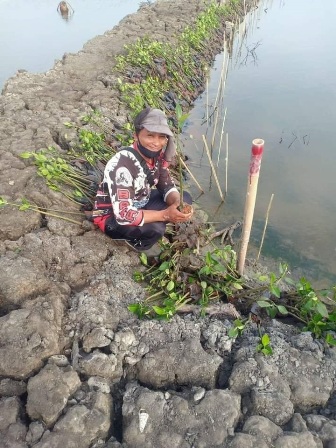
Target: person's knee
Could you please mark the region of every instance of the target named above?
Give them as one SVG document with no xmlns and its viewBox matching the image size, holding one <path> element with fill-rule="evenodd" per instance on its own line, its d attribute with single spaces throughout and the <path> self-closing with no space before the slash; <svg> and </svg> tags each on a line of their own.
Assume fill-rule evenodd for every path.
<svg viewBox="0 0 336 448">
<path fill-rule="evenodd" d="M 163 222 L 155 222 L 157 223 L 152 223 L 150 230 L 150 233 L 154 236 L 152 237 L 157 237 L 158 239 L 164 235 L 166 228 L 166 224 Z"/>
</svg>

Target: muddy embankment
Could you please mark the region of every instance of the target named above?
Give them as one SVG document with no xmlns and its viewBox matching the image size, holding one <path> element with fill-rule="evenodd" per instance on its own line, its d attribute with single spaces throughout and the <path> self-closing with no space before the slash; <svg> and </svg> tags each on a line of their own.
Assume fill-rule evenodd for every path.
<svg viewBox="0 0 336 448">
<path fill-rule="evenodd" d="M 272 338 L 274 354 L 267 358 L 255 352 L 259 338 L 257 328 L 252 325 L 238 341 L 228 338 L 231 321 L 224 317 L 175 316 L 170 322 L 140 321 L 128 312 L 127 305 L 144 296 L 144 290 L 132 280 L 132 273 L 139 264 L 137 255 L 110 240 L 88 224 L 78 225 L 30 211 L 23 212 L 8 206 L 0 211 L 0 448 L 66 448 L 107 447 L 142 448 L 288 447 L 293 448 L 336 447 L 336 401 L 335 390 L 336 348 L 330 348 L 294 327 L 275 320 L 265 322 L 265 329 Z M 35 166 L 19 157 L 21 153 L 51 146 L 64 152 L 78 136 L 73 129 L 65 129 L 63 122 L 77 123 L 80 117 L 97 108 L 108 118 L 109 126 L 114 129 L 126 122 L 128 112 L 121 102 L 112 70 L 115 56 L 138 37 L 147 34 L 166 40 L 174 40 L 174 35 L 193 23 L 205 4 L 199 1 L 187 2 L 177 0 L 145 5 L 135 14 L 127 17 L 114 29 L 88 42 L 78 54 L 67 54 L 47 73 L 40 75 L 20 73 L 7 82 L 0 98 L 0 196 L 13 202 L 26 198 L 40 207 L 64 210 L 69 205 L 61 194 L 48 189 L 43 179 L 37 176 Z"/>
</svg>

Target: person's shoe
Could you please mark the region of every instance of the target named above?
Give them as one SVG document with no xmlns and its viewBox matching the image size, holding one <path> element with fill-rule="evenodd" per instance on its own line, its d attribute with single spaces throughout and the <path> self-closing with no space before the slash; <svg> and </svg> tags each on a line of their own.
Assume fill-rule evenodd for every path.
<svg viewBox="0 0 336 448">
<path fill-rule="evenodd" d="M 153 246 L 148 249 L 140 251 L 146 254 L 148 258 L 151 257 L 158 257 L 162 251 L 160 245 L 157 243 L 156 242 Z"/>
<path fill-rule="evenodd" d="M 139 253 L 143 252 L 143 250 L 141 246 L 137 242 L 134 244 L 127 240 L 123 240 L 124 245 L 125 244 L 133 250 Z"/>
</svg>

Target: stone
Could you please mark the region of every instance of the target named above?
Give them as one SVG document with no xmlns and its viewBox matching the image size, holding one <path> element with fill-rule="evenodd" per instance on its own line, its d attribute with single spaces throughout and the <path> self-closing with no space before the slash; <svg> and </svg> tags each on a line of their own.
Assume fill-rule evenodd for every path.
<svg viewBox="0 0 336 448">
<path fill-rule="evenodd" d="M 259 438 L 249 434 L 239 433 L 234 436 L 234 438 L 228 443 L 228 448 L 257 448 L 255 447 L 262 448 L 269 448 L 269 444 L 265 442 L 266 441 L 261 438 Z"/>
<path fill-rule="evenodd" d="M 242 432 L 255 436 L 259 439 L 265 440 L 268 444 L 271 443 L 281 435 L 283 431 L 282 431 L 281 427 L 272 422 L 271 420 L 263 416 L 253 415 L 246 420 L 243 427 Z"/>
<path fill-rule="evenodd" d="M 12 424 L 16 422 L 19 417 L 20 405 L 20 401 L 16 398 L 4 398 L 0 400 L 0 432 L 2 432 L 8 428 Z"/>
<path fill-rule="evenodd" d="M 77 373 L 73 369 L 64 370 L 53 364 L 48 364 L 36 375 L 29 379 L 27 390 L 28 394 L 26 410 L 31 419 L 40 419 L 45 423 L 46 427 L 50 427 L 55 423 L 65 407 L 69 398 L 74 394 L 76 390 L 80 387 L 81 383 Z"/>
<path fill-rule="evenodd" d="M 122 366 L 122 361 L 118 359 L 118 357 L 112 354 L 111 355 L 107 355 L 96 350 L 85 357 L 79 358 L 79 367 L 82 373 L 88 376 L 101 376 L 107 379 L 116 381 L 120 379 L 122 375 L 123 371 Z"/>
<path fill-rule="evenodd" d="M 23 381 L 17 381 L 9 378 L 5 378 L 0 381 L 0 396 L 5 396 L 9 397 L 14 396 L 18 396 L 22 395 L 26 392 L 27 386 L 25 382 Z"/>
<path fill-rule="evenodd" d="M 163 448 L 176 446 L 186 448 L 192 446 L 203 448 L 211 447 L 216 448 L 222 447 L 232 429 L 237 425 L 240 415 L 240 397 L 230 391 L 218 390 L 207 391 L 202 401 L 195 403 L 191 395 L 190 401 L 178 393 L 174 393 L 167 400 L 163 393 L 149 390 L 134 383 L 131 383 L 127 386 L 122 409 L 123 417 L 123 442 L 130 447 Z M 144 415 L 146 419 L 146 424 L 142 423 Z"/>
<path fill-rule="evenodd" d="M 45 429 L 44 425 L 40 422 L 32 422 L 29 426 L 29 428 L 26 436 L 26 440 L 29 445 L 32 445 L 38 442 L 41 438 L 45 430 Z"/>
<path fill-rule="evenodd" d="M 108 434 L 113 416 L 112 411 L 112 400 L 110 395 L 104 394 L 97 392 L 92 397 L 88 407 L 81 405 L 76 405 L 70 408 L 63 417 L 61 417 L 50 432 L 46 432 L 38 443 L 34 445 L 34 448 L 58 448 L 63 446 L 69 448 L 89 448 L 96 439 L 100 438 L 105 439 Z"/>
<path fill-rule="evenodd" d="M 199 340 L 193 339 L 180 342 L 167 344 L 163 347 L 152 351 L 145 355 L 142 359 L 136 366 L 139 380 L 144 384 L 155 388 L 168 387 L 174 388 L 178 385 L 198 386 L 210 389 L 215 387 L 219 368 L 222 362 L 222 358 L 217 355 L 210 355 L 203 350 Z"/>
<path fill-rule="evenodd" d="M 50 280 L 32 265 L 31 261 L 22 257 L 11 257 L 5 256 L 0 258 L 0 309 L 8 311 L 17 308 L 25 301 L 31 297 L 41 295 L 48 291 L 50 287 Z"/>
<path fill-rule="evenodd" d="M 302 432 L 300 433 L 285 433 L 276 440 L 274 444 L 274 448 L 303 448 L 307 447 L 312 448 L 323 448 L 322 442 L 315 439 L 313 435 L 309 432 Z"/>
<path fill-rule="evenodd" d="M 44 359 L 60 352 L 60 348 L 58 336 L 59 329 L 53 321 L 48 321 L 37 311 L 25 309 L 16 310 L 0 318 L 0 338 L 1 342 L 0 351 L 0 376 L 13 378 L 19 380 L 27 378 L 35 371 L 42 367 Z"/>
<path fill-rule="evenodd" d="M 111 342 L 111 338 L 113 337 L 113 333 L 109 332 L 106 328 L 99 327 L 92 329 L 83 339 L 83 349 L 85 352 L 89 352 L 94 348 L 104 347 L 108 346 Z"/>
<path fill-rule="evenodd" d="M 261 415 L 267 418 L 277 425 L 281 426 L 288 422 L 294 413 L 294 407 L 291 401 L 285 396 L 281 393 L 275 390 L 261 390 L 254 388 L 256 389 L 252 389 L 250 396 L 250 404 L 249 406 L 251 414 Z"/>
</svg>

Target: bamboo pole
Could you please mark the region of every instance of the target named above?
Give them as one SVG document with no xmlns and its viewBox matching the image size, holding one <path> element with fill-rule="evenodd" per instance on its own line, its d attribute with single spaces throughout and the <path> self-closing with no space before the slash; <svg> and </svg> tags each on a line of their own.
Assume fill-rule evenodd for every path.
<svg viewBox="0 0 336 448">
<path fill-rule="evenodd" d="M 228 187 L 228 160 L 229 148 L 228 137 L 228 133 L 226 133 L 226 149 L 225 166 L 225 195 L 227 195 Z"/>
<path fill-rule="evenodd" d="M 208 126 L 209 116 L 209 85 L 208 76 L 207 74 L 206 83 L 206 120 Z"/>
<path fill-rule="evenodd" d="M 204 190 L 200 185 L 195 177 L 192 173 L 189 168 L 181 157 L 180 154 L 179 156 L 181 160 L 182 164 L 187 171 L 198 187 L 203 194 L 204 192 Z"/>
<path fill-rule="evenodd" d="M 211 168 L 219 191 L 220 196 L 223 202 L 224 202 L 224 197 L 217 177 L 216 171 L 213 164 L 208 146 L 204 135 L 202 135 L 203 140 L 205 145 L 205 147 L 208 157 Z"/>
<path fill-rule="evenodd" d="M 266 214 L 265 222 L 263 231 L 260 245 L 259 250 L 255 261 L 255 265 L 258 262 L 261 252 L 263 244 L 267 226 L 268 222 L 269 214 L 274 196 L 274 194 L 272 194 L 270 199 Z"/>
<path fill-rule="evenodd" d="M 260 169 L 264 146 L 264 140 L 260 139 L 254 139 L 252 142 L 251 157 L 248 176 L 247 191 L 245 205 L 242 235 L 241 243 L 237 263 L 238 274 L 243 275 L 246 256 L 251 230 L 255 205 Z"/>
<path fill-rule="evenodd" d="M 222 139 L 224 132 L 225 119 L 226 119 L 227 108 L 225 108 L 223 121 L 222 123 L 222 127 L 221 132 L 218 155 L 217 160 L 217 167 L 219 166 L 220 154 L 221 153 Z"/>
</svg>

